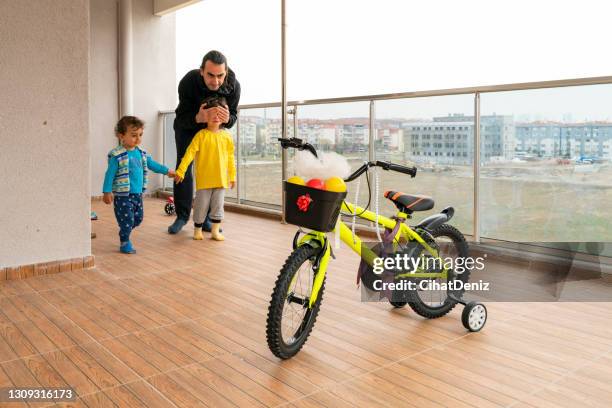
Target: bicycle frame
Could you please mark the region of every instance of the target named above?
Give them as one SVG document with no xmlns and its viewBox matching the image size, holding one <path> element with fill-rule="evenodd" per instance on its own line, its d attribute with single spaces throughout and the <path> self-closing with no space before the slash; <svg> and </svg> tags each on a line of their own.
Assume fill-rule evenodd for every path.
<svg viewBox="0 0 612 408">
<path fill-rule="evenodd" d="M 352 214 L 357 214 L 357 217 L 378 223 L 382 227 L 393 230 L 397 222 L 402 222 L 393 242 L 398 242 L 403 237 L 408 241 L 416 241 L 436 260 L 441 261 L 437 250 L 428 245 L 422 237 L 401 220 L 407 218 L 406 214 L 399 212 L 396 216 L 400 221 L 395 220 L 378 214 L 378 220 L 375 213 L 343 201 L 342 211 Z M 316 231 L 311 231 L 299 240 L 298 245 L 308 244 L 312 246 L 320 247 L 324 252 L 321 257 L 316 271 L 309 303 L 309 308 L 314 305 L 324 280 L 331 255 L 331 248 L 324 232 Z M 379 256 L 368 247 L 362 244 L 362 240 L 357 235 L 353 235 L 352 230 L 339 218 L 334 234 L 339 227 L 340 239 L 357 254 L 369 265 L 373 267 L 374 259 Z M 445 265 L 443 271 L 439 273 L 430 273 L 408 272 L 397 277 L 424 277 L 435 278 L 439 277 L 446 278 L 448 270 Z"/>
</svg>

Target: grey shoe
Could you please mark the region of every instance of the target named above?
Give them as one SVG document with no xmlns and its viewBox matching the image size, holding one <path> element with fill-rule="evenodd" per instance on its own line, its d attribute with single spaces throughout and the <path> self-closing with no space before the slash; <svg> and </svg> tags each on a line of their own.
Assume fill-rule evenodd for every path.
<svg viewBox="0 0 612 408">
<path fill-rule="evenodd" d="M 171 234 L 177 234 L 186 224 L 188 222 L 180 218 L 177 218 L 172 225 L 168 227 L 168 233 Z"/>
</svg>

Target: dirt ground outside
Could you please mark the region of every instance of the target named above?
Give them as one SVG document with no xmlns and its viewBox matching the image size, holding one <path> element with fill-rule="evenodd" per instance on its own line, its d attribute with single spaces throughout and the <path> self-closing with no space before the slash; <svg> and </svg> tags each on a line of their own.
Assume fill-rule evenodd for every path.
<svg viewBox="0 0 612 408">
<path fill-rule="evenodd" d="M 552 161 L 535 162 L 487 164 L 482 167 L 480 187 L 482 228 L 481 233 L 482 237 L 521 242 L 590 241 L 612 242 L 612 164 L 576 165 L 559 165 Z M 394 206 L 381 195 L 385 190 L 394 190 L 412 194 L 423 194 L 433 197 L 436 203 L 434 210 L 415 214 L 415 221 L 440 210 L 447 206 L 453 206 L 457 212 L 451 223 L 470 235 L 473 230 L 473 168 L 469 166 L 432 166 L 421 169 L 414 179 L 402 174 L 379 170 L 379 208 L 381 214 L 390 215 L 396 211 Z M 260 163 L 251 161 L 241 166 L 241 185 L 243 198 L 252 201 L 281 205 L 281 161 L 267 161 Z M 365 205 L 368 197 L 366 179 L 362 177 L 358 204 Z M 348 199 L 353 203 L 357 181 L 349 185 Z M 350 160 L 351 168 L 356 170 L 361 160 Z M 375 209 L 373 196 L 371 208 Z"/>
</svg>

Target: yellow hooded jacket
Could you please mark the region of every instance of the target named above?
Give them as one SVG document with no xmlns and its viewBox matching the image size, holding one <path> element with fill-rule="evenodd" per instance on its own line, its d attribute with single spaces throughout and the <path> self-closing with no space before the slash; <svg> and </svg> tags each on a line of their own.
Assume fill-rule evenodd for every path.
<svg viewBox="0 0 612 408">
<path fill-rule="evenodd" d="M 229 182 L 235 182 L 236 172 L 234 157 L 234 147 L 231 134 L 225 130 L 221 130 L 214 132 L 207 129 L 203 129 L 196 134 L 186 151 L 180 164 L 176 171 L 179 176 L 184 178 L 185 173 L 188 167 L 195 158 L 196 162 L 194 166 L 195 167 L 196 189 L 223 188 L 228 188 Z"/>
</svg>

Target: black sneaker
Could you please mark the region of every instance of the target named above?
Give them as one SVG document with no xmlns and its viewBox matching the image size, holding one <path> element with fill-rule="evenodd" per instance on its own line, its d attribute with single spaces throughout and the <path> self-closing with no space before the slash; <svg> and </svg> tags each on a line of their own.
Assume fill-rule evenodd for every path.
<svg viewBox="0 0 612 408">
<path fill-rule="evenodd" d="M 171 234 L 177 234 L 186 224 L 188 222 L 180 218 L 177 218 L 172 225 L 168 227 L 168 233 Z"/>
</svg>

